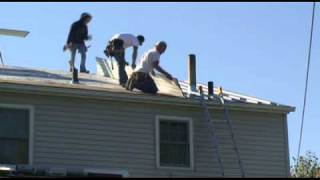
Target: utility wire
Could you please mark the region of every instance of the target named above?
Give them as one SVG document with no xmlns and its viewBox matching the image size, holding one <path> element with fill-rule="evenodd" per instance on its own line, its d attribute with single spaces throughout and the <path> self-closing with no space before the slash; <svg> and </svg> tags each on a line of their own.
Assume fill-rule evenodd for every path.
<svg viewBox="0 0 320 180">
<path fill-rule="evenodd" d="M 315 6 L 316 2 L 313 2 L 312 20 L 311 27 L 310 37 L 309 44 L 308 62 L 307 66 L 306 79 L 305 84 L 304 101 L 303 106 L 302 119 L 301 123 L 300 134 L 298 150 L 297 163 L 298 163 L 300 156 L 300 152 L 302 139 L 303 129 L 304 120 L 306 104 L 307 96 L 308 85 L 309 75 L 310 60 L 312 47 L 313 31 L 314 22 L 315 10 Z"/>
</svg>

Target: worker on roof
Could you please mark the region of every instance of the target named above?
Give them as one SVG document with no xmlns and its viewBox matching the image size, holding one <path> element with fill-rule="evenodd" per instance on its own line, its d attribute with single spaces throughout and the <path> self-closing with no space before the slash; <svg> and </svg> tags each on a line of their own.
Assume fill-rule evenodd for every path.
<svg viewBox="0 0 320 180">
<path fill-rule="evenodd" d="M 74 67 L 75 57 L 77 49 L 78 51 L 81 55 L 81 59 L 80 72 L 85 73 L 89 73 L 89 71 L 87 70 L 85 65 L 86 61 L 86 54 L 87 48 L 85 44 L 85 40 L 91 40 L 91 35 L 88 35 L 88 29 L 87 24 L 91 21 L 92 17 L 89 13 L 82 13 L 80 19 L 72 24 L 69 33 L 68 37 L 67 42 L 63 49 L 65 51 L 70 48 L 71 56 L 71 60 L 69 61 L 70 67 L 70 71 L 72 71 Z"/>
<path fill-rule="evenodd" d="M 161 68 L 159 64 L 160 62 L 160 55 L 164 53 L 167 47 L 167 44 L 163 41 L 159 41 L 155 46 L 155 47 L 146 52 L 141 59 L 140 62 L 139 66 L 137 68 L 132 74 L 126 85 L 126 89 L 131 91 L 135 88 L 140 90 L 145 93 L 157 94 L 158 89 L 150 74 L 151 72 L 154 76 L 155 74 L 154 69 L 155 69 L 159 72 L 165 75 L 168 79 L 173 80 L 173 77 L 162 68 Z"/>
<path fill-rule="evenodd" d="M 125 66 L 128 64 L 125 59 L 125 50 L 130 47 L 133 47 L 132 60 L 132 66 L 131 64 L 132 69 L 135 69 L 136 65 L 136 60 L 138 51 L 138 47 L 142 45 L 145 39 L 142 35 L 135 36 L 131 34 L 115 34 L 109 41 L 107 46 L 104 52 L 107 57 L 111 56 L 115 58 L 117 62 L 118 66 L 119 82 L 124 88 L 128 79 L 128 78 L 127 74 L 125 70 Z"/>
</svg>

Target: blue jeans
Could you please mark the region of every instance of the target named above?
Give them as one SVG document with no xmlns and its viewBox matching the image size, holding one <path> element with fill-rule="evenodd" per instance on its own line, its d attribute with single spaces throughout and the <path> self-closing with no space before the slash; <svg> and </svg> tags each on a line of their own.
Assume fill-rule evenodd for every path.
<svg viewBox="0 0 320 180">
<path fill-rule="evenodd" d="M 156 94 L 158 91 L 158 89 L 154 81 L 150 75 L 142 72 L 133 72 L 126 86 L 126 89 L 131 91 L 135 88 L 140 90 L 145 93 Z"/>
<path fill-rule="evenodd" d="M 85 70 L 86 70 L 85 64 L 86 60 L 86 53 L 87 49 L 85 45 L 86 44 L 72 44 L 71 49 L 70 47 L 71 55 L 71 60 L 69 61 L 70 65 L 70 68 L 74 68 L 74 65 L 76 52 L 78 49 L 78 51 L 81 55 L 81 60 L 80 71 Z"/>
<path fill-rule="evenodd" d="M 126 74 L 125 67 L 126 66 L 125 55 L 124 50 L 120 52 L 116 52 L 114 53 L 114 57 L 116 60 L 118 65 L 118 69 L 119 83 L 121 85 L 125 85 L 128 79 L 127 72 Z"/>
</svg>

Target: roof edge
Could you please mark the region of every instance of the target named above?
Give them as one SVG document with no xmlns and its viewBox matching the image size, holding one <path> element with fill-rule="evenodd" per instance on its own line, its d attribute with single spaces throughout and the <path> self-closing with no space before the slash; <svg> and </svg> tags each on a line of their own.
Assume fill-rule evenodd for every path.
<svg viewBox="0 0 320 180">
<path fill-rule="evenodd" d="M 81 88 L 77 85 L 71 85 L 60 87 L 55 86 L 57 85 L 41 85 L 34 83 L 18 82 L 6 81 L 0 80 L 0 92 L 30 94 L 45 95 L 67 97 L 74 97 L 87 99 L 106 100 L 114 100 L 116 97 L 118 101 L 129 102 L 135 102 L 151 104 L 168 105 L 173 105 L 183 107 L 202 108 L 199 101 L 195 99 L 182 98 L 178 97 L 166 96 L 157 96 L 145 94 L 140 94 L 138 93 L 133 95 L 124 92 L 106 91 L 107 89 L 103 88 L 93 87 L 89 89 L 85 88 Z M 231 103 L 233 104 L 226 104 L 229 110 L 238 110 L 260 112 L 266 112 L 286 114 L 290 113 L 295 111 L 295 107 L 285 106 L 274 106 L 259 104 Z M 219 103 L 212 101 L 208 101 L 208 109 L 222 109 L 222 107 Z"/>
</svg>

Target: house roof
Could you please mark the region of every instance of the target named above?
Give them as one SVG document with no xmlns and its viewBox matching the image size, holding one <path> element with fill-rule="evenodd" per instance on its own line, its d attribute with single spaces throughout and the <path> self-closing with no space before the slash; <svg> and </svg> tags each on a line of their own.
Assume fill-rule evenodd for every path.
<svg viewBox="0 0 320 180">
<path fill-rule="evenodd" d="M 4 67 L 0 67 L 0 90 L 3 90 L 7 87 L 18 89 L 18 86 L 11 86 L 14 85 L 24 85 L 19 87 L 21 91 L 22 90 L 28 87 L 46 87 L 46 91 L 48 88 L 63 89 L 76 89 L 90 92 L 91 94 L 107 96 L 109 93 L 113 96 L 118 93 L 127 96 L 125 97 L 139 98 L 143 100 L 155 98 L 158 102 L 162 101 L 173 102 L 181 102 L 181 104 L 195 104 L 194 98 L 187 97 L 189 86 L 187 82 L 183 81 L 178 81 L 182 91 L 178 92 L 176 88 L 172 85 L 173 88 L 166 92 L 162 92 L 160 91 L 158 95 L 154 96 L 147 94 L 145 94 L 137 90 L 132 91 L 128 91 L 119 85 L 117 80 L 113 78 L 103 76 L 98 74 L 90 74 L 78 73 L 80 84 L 72 84 L 71 82 L 72 76 L 70 72 L 53 70 L 7 66 Z M 223 93 L 223 98 L 227 104 L 240 107 L 267 109 L 271 111 L 280 110 L 287 113 L 295 110 L 295 108 L 270 101 L 248 96 L 233 92 L 224 90 Z M 202 84 L 197 84 L 203 86 L 206 95 L 207 90 L 207 86 Z M 218 103 L 213 101 L 207 104 L 216 104 Z M 215 95 L 219 89 L 215 87 Z M 199 93 L 195 93 L 195 96 L 199 96 Z M 70 92 L 71 94 L 75 94 L 77 92 Z M 174 92 L 171 95 L 170 92 Z"/>
</svg>

